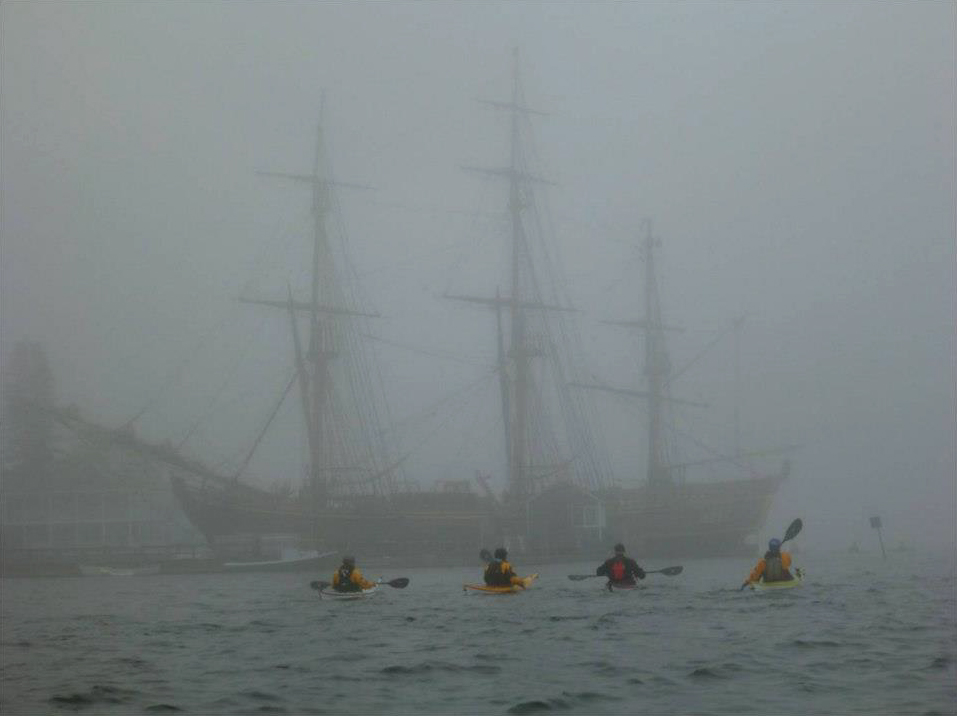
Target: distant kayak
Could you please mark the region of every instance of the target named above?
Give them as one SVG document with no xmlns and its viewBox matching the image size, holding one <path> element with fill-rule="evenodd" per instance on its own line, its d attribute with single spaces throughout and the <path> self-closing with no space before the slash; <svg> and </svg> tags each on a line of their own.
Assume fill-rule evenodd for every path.
<svg viewBox="0 0 957 716">
<path fill-rule="evenodd" d="M 466 584 L 462 586 L 465 591 L 470 590 L 486 594 L 513 594 L 523 592 L 535 582 L 539 575 L 536 573 L 520 579 L 521 585 L 516 584 L 505 586 L 491 586 L 475 584 Z"/>
<path fill-rule="evenodd" d="M 87 565 L 81 564 L 78 565 L 80 572 L 83 576 L 120 576 L 124 577 L 131 576 L 154 575 L 159 573 L 159 564 L 134 567 L 115 567 L 99 565 Z"/>
<path fill-rule="evenodd" d="M 788 589 L 800 586 L 803 583 L 804 573 L 801 569 L 796 569 L 794 578 L 790 580 L 773 582 L 768 583 L 763 581 L 750 583 L 751 590 L 756 591 L 768 591 Z"/>
<path fill-rule="evenodd" d="M 261 561 L 229 562 L 223 563 L 222 570 L 229 572 L 276 572 L 315 571 L 330 563 L 330 559 L 335 556 L 337 552 L 331 551 L 320 553 L 315 550 L 306 551 L 290 550 L 281 559 Z"/>
<path fill-rule="evenodd" d="M 318 590 L 321 599 L 334 600 L 355 600 L 367 598 L 374 595 L 378 592 L 378 584 L 368 589 L 354 592 L 341 592 L 334 590 L 331 586 Z"/>
</svg>

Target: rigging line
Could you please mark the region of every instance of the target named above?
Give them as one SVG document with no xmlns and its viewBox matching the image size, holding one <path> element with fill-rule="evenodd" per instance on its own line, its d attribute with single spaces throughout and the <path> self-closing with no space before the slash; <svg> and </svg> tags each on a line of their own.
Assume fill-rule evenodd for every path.
<svg viewBox="0 0 957 716">
<path fill-rule="evenodd" d="M 255 396 L 261 396 L 264 383 L 250 382 L 250 388 L 233 396 L 231 400 L 232 413 L 246 415 L 259 411 L 260 405 L 250 407 L 249 402 Z M 228 454 L 224 455 L 218 464 L 217 470 L 232 475 L 235 471 L 235 465 L 240 462 L 240 455 L 245 454 L 246 450 L 242 447 L 236 447 L 224 448 L 220 446 L 212 446 L 222 450 L 228 450 Z M 269 389 L 270 397 L 276 394 L 273 389 Z M 281 386 L 287 381 L 283 375 Z M 240 407 L 234 407 L 237 402 Z M 241 443 L 246 444 L 245 439 Z"/>
<path fill-rule="evenodd" d="M 373 199 L 367 203 L 390 208 L 396 208 L 414 212 L 418 212 L 436 215 L 462 215 L 472 217 L 482 217 L 496 219 L 500 219 L 504 217 L 504 212 L 479 211 L 466 209 L 453 209 L 443 208 L 436 206 L 416 205 L 394 202 L 377 201 Z"/>
<path fill-rule="evenodd" d="M 463 233 L 475 237 L 473 243 L 466 242 L 459 246 L 459 251 L 446 273 L 447 278 L 443 293 L 449 293 L 452 287 L 452 283 L 462 264 L 466 262 L 469 255 L 469 248 L 474 244 L 475 249 L 481 249 L 486 242 L 490 242 L 493 238 L 497 238 L 497 231 L 479 230 L 477 216 L 473 216 L 471 221 Z M 480 182 L 476 203 L 481 206 L 488 203 L 488 196 L 493 192 L 489 182 Z M 498 231 L 501 231 L 501 223 L 508 219 L 504 212 L 500 212 L 498 222 Z"/>
<path fill-rule="evenodd" d="M 570 391 L 559 389 L 559 402 L 568 440 L 574 445 L 573 452 L 586 454 L 590 457 L 585 463 L 579 462 L 582 468 L 593 473 L 586 479 L 593 484 L 602 481 L 601 472 L 611 475 L 610 464 L 600 459 L 596 453 L 597 440 L 590 424 L 595 418 L 594 409 L 589 411 L 585 396 L 571 396 Z M 538 197 L 533 194 L 529 202 L 533 227 L 532 235 L 544 258 L 545 276 L 550 282 L 550 289 L 556 303 L 571 302 L 571 295 L 562 279 L 565 274 L 559 251 L 551 252 L 545 239 L 546 235 L 554 237 L 555 233 L 547 207 L 547 197 Z M 582 343 L 580 334 L 574 327 L 574 321 L 559 315 L 555 328 L 562 338 L 563 350 L 553 349 L 555 369 L 561 377 L 567 371 L 574 375 L 579 372 L 572 354 L 572 342 L 580 355 Z M 551 322 L 545 320 L 544 329 L 554 346 Z M 530 279 L 537 287 L 537 276 L 530 270 Z M 544 216 L 537 204 L 544 204 Z"/>
<path fill-rule="evenodd" d="M 445 246 L 416 254 L 406 254 L 409 260 L 399 263 L 394 262 L 382 266 L 378 268 L 374 268 L 361 272 L 360 277 L 368 277 L 386 271 L 393 271 L 411 266 L 421 267 L 421 262 L 423 257 L 430 257 L 449 252 L 457 248 L 453 243 Z"/>
<path fill-rule="evenodd" d="M 680 369 L 671 374 L 667 379 L 668 384 L 673 383 L 679 376 L 683 374 L 699 361 L 702 357 L 723 339 L 726 335 L 732 331 L 738 326 L 741 319 L 735 319 L 730 325 L 723 330 L 714 338 L 705 345 L 700 352 Z"/>
<path fill-rule="evenodd" d="M 397 432 L 407 424 L 433 417 L 437 414 L 440 407 L 458 398 L 463 398 L 471 392 L 482 386 L 498 372 L 498 367 L 481 376 L 457 391 L 445 396 L 438 401 L 427 406 L 418 412 L 406 417 L 395 423 L 390 427 L 383 432 Z"/>
<path fill-rule="evenodd" d="M 601 472 L 611 473 L 608 465 L 598 465 L 603 461 L 595 454 L 596 440 L 588 419 L 593 411 L 588 410 L 582 396 L 572 396 L 569 391 L 558 388 L 559 405 L 564 425 L 564 433 L 574 453 L 586 453 L 590 458 L 579 466 L 587 473 L 580 476 L 590 483 L 601 482 Z M 547 208 L 547 191 L 540 194 L 529 192 L 527 203 L 531 210 L 527 214 L 531 223 L 531 241 L 528 250 L 535 245 L 542 256 L 545 274 L 550 292 L 556 303 L 571 303 L 571 297 L 567 284 L 561 282 L 565 273 L 560 253 L 551 251 L 545 238 L 556 233 Z M 554 331 L 561 335 L 563 350 L 553 349 L 553 368 L 561 377 L 567 370 L 573 374 L 579 373 L 569 345 L 573 342 L 581 353 L 581 337 L 573 327 L 575 322 L 560 316 L 553 327 L 551 321 L 543 321 L 543 329 L 554 347 Z M 534 290 L 538 295 L 542 293 L 537 274 L 529 264 L 527 271 Z M 531 141 L 530 158 L 538 158 L 537 146 Z M 530 122 L 526 121 L 528 137 L 534 138 L 530 130 Z"/>
<path fill-rule="evenodd" d="M 420 449 L 442 429 L 448 426 L 446 422 L 440 422 L 411 448 L 406 454 L 406 458 Z M 478 418 L 481 414 L 481 410 L 476 411 L 476 416 L 473 420 L 472 427 L 478 422 Z M 466 433 L 474 439 L 474 431 L 470 430 Z M 455 457 L 464 449 L 464 441 Z M 492 427 L 495 427 L 493 422 Z"/>
<path fill-rule="evenodd" d="M 163 382 L 160 388 L 141 410 L 122 425 L 120 429 L 127 430 L 131 428 L 135 422 L 164 398 L 168 396 L 170 389 L 179 383 L 186 368 L 196 357 L 214 333 L 222 328 L 233 309 L 220 319 L 217 324 L 207 330 L 191 352 L 182 360 Z"/>
<path fill-rule="evenodd" d="M 683 437 L 712 455 L 722 458 L 722 461 L 729 462 L 734 465 L 753 474 L 759 474 L 750 464 L 735 457 L 722 455 L 719 450 L 708 445 L 691 434 L 673 427 L 674 433 Z"/>
<path fill-rule="evenodd" d="M 384 460 L 388 458 L 389 447 L 384 440 L 380 429 L 381 421 L 379 414 L 380 407 L 384 410 L 388 420 L 392 421 L 391 410 L 385 398 L 384 381 L 379 360 L 373 360 L 362 347 L 359 340 L 360 333 L 351 322 L 347 331 L 346 340 L 351 343 L 350 365 L 358 368 L 362 375 L 374 376 L 378 385 L 375 389 L 370 381 L 361 384 L 356 389 L 354 376 L 349 375 L 352 380 L 354 399 L 365 407 L 357 406 L 360 412 L 359 419 L 363 430 L 367 435 L 367 439 L 375 442 L 374 448 Z M 356 267 L 349 254 L 345 218 L 341 209 L 341 204 L 337 193 L 333 192 L 331 198 L 338 242 L 341 256 L 346 268 L 346 284 L 342 288 L 356 305 L 365 305 L 369 303 L 362 288 L 362 283 Z M 386 477 L 389 490 L 393 488 L 393 476 L 390 472 Z"/>
<path fill-rule="evenodd" d="M 254 342 L 253 337 L 260 333 L 267 319 L 267 315 L 262 315 L 258 327 L 248 335 L 248 339 L 230 368 L 227 372 L 224 379 L 208 404 L 206 408 L 195 420 L 190 426 L 183 438 L 179 441 L 176 447 L 178 452 L 182 449 L 203 421 L 210 417 L 216 404 L 219 400 L 235 374 L 239 366 L 245 358 Z"/>
<path fill-rule="evenodd" d="M 479 406 L 473 415 L 469 427 L 465 432 L 457 450 L 448 460 L 444 461 L 447 466 L 446 471 L 451 472 L 451 467 L 457 464 L 461 464 L 459 460 L 466 447 L 466 444 L 485 444 L 491 434 L 498 431 L 500 425 L 499 421 L 494 419 L 489 421 L 486 425 L 484 432 L 480 434 L 480 440 L 476 441 L 476 437 L 475 426 L 479 423 L 479 419 L 483 417 L 483 406 Z M 446 425 L 443 423 L 438 426 L 434 432 Z"/>
<path fill-rule="evenodd" d="M 286 397 L 298 378 L 297 374 L 294 370 L 293 374 L 281 396 L 263 428 L 253 444 L 247 455 L 233 475 L 233 480 L 237 481 L 248 465 L 260 443 L 279 411 L 285 401 Z"/>
<path fill-rule="evenodd" d="M 360 333 L 360 335 L 371 340 L 395 347 L 404 349 L 432 357 L 438 358 L 460 363 L 479 366 L 485 368 L 494 368 L 487 362 L 483 362 L 460 357 L 449 353 L 440 352 L 436 350 L 428 350 L 420 348 L 404 343 L 379 337 L 372 334 Z"/>
</svg>

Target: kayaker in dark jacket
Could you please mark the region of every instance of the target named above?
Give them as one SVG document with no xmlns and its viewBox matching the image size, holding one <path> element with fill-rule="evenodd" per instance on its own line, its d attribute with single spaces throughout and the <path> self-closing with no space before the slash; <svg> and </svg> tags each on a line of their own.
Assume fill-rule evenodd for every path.
<svg viewBox="0 0 957 716">
<path fill-rule="evenodd" d="M 618 585 L 636 585 L 635 578 L 645 579 L 645 571 L 632 559 L 625 556 L 625 547 L 620 543 L 614 546 L 615 555 L 607 560 L 595 570 L 598 576 L 607 576 L 610 583 Z"/>
<path fill-rule="evenodd" d="M 769 541 L 768 550 L 752 571 L 744 585 L 762 580 L 766 583 L 792 580 L 793 576 L 789 570 L 792 561 L 789 553 L 780 551 L 781 541 L 775 538 Z"/>
<path fill-rule="evenodd" d="M 487 586 L 510 586 L 517 583 L 521 583 L 521 579 L 515 573 L 507 558 L 508 555 L 506 549 L 501 547 L 495 550 L 493 559 L 488 562 L 484 574 L 484 581 Z"/>
<path fill-rule="evenodd" d="M 375 583 L 367 580 L 363 577 L 360 571 L 355 565 L 355 558 L 350 556 L 344 556 L 341 565 L 334 574 L 332 584 L 334 590 L 338 592 L 357 592 L 374 587 Z"/>
</svg>

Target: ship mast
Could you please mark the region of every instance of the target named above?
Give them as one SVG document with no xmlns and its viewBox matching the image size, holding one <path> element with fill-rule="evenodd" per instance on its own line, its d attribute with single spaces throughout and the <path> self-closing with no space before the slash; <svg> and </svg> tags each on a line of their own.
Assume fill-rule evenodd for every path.
<svg viewBox="0 0 957 716">
<path fill-rule="evenodd" d="M 602 475 L 592 433 L 586 421 L 584 401 L 568 389 L 579 370 L 572 354 L 581 338 L 564 314 L 574 311 L 563 289 L 560 262 L 549 252 L 547 228 L 539 219 L 540 206 L 534 185 L 552 183 L 534 174 L 532 152 L 526 148 L 529 116 L 545 114 L 526 106 L 521 78 L 518 51 L 513 49 L 512 92 L 509 101 L 481 101 L 489 106 L 509 112 L 509 161 L 500 168 L 463 167 L 507 181 L 506 214 L 507 232 L 505 285 L 491 297 L 448 295 L 444 296 L 494 308 L 505 452 L 507 535 L 518 538 L 519 550 L 547 547 L 548 533 L 533 526 L 549 520 L 545 502 L 538 513 L 536 500 L 544 496 L 550 486 L 568 483 L 581 487 L 600 487 Z"/>
<path fill-rule="evenodd" d="M 532 494 L 529 476 L 528 422 L 529 416 L 529 394 L 531 387 L 531 358 L 537 353 L 529 347 L 526 313 L 530 310 L 569 311 L 565 307 L 543 304 L 526 285 L 523 269 L 530 261 L 522 213 L 527 203 L 524 195 L 530 182 L 550 183 L 525 171 L 521 139 L 521 115 L 526 114 L 545 114 L 524 106 L 519 69 L 518 48 L 513 53 L 512 93 L 510 103 L 482 100 L 484 104 L 510 111 L 510 159 L 508 167 L 491 169 L 475 167 L 464 168 L 509 179 L 508 206 L 510 229 L 509 297 L 503 297 L 497 292 L 495 299 L 447 294 L 449 298 L 490 305 L 496 309 L 503 416 L 505 424 L 508 490 L 515 505 L 524 505 Z M 501 319 L 502 308 L 507 309 L 510 326 L 510 343 L 506 352 L 503 342 Z"/>
<path fill-rule="evenodd" d="M 326 224 L 331 205 L 330 188 L 336 186 L 369 189 L 365 186 L 334 181 L 324 176 L 324 147 L 322 121 L 318 125 L 313 167 L 311 174 L 295 174 L 280 172 L 257 172 L 263 175 L 287 179 L 309 185 L 312 191 L 311 209 L 313 229 L 310 293 L 309 303 L 294 300 L 290 287 L 286 301 L 242 298 L 244 302 L 288 309 L 292 328 L 293 347 L 309 452 L 308 481 L 315 517 L 328 507 L 330 491 L 328 475 L 335 467 L 329 463 L 334 426 L 324 419 L 331 385 L 330 367 L 336 355 L 336 316 L 371 317 L 376 315 L 341 307 L 341 298 L 333 281 L 322 281 L 323 269 L 334 265 Z M 305 313 L 309 319 L 308 347 L 304 352 L 298 324 L 298 313 Z"/>
<path fill-rule="evenodd" d="M 511 262 L 511 295 L 513 300 L 510 306 L 512 335 L 511 348 L 515 370 L 514 382 L 515 416 L 511 423 L 510 475 L 509 483 L 517 504 L 524 504 L 530 494 L 526 473 L 527 458 L 526 452 L 529 364 L 529 353 L 526 347 L 526 333 L 525 310 L 517 301 L 522 295 L 520 264 L 526 246 L 521 214 L 523 206 L 519 182 L 519 153 L 520 149 L 519 120 L 519 79 L 518 50 L 513 49 L 513 80 L 510 125 L 509 213 L 511 220 L 512 253 Z"/>
<path fill-rule="evenodd" d="M 668 373 L 668 361 L 664 346 L 662 321 L 654 267 L 654 240 L 649 221 L 643 246 L 645 262 L 645 370 L 648 386 L 649 418 L 647 480 L 652 486 L 670 482 L 670 473 L 663 455 L 664 449 L 662 442 L 662 408 L 664 388 Z"/>
</svg>

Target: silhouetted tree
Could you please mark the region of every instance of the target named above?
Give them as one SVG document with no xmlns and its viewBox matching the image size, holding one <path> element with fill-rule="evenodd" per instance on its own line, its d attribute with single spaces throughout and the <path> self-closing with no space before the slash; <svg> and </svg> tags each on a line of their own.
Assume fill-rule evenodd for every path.
<svg viewBox="0 0 957 716">
<path fill-rule="evenodd" d="M 2 469 L 6 478 L 14 478 L 18 481 L 44 479 L 49 473 L 53 458 L 52 441 L 54 394 L 54 378 L 44 346 L 35 342 L 21 342 L 15 345 L 3 367 L 2 439 Z"/>
</svg>

